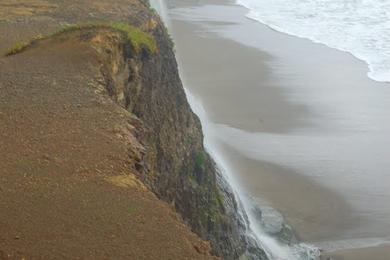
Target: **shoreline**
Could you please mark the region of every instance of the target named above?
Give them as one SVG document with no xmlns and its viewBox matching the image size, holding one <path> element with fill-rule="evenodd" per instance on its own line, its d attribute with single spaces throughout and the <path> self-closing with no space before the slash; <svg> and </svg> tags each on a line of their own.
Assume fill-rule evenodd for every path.
<svg viewBox="0 0 390 260">
<path fill-rule="evenodd" d="M 252 12 L 256 12 L 256 9 L 252 9 L 249 5 L 243 1 L 238 0 L 234 3 L 245 8 L 248 10 L 246 17 L 253 20 L 266 26 L 270 29 L 278 33 L 280 33 L 301 39 L 308 40 L 313 43 L 323 45 L 327 47 L 351 55 L 355 59 L 366 64 L 367 70 L 366 76 L 371 80 L 380 83 L 390 83 L 390 77 L 377 76 L 377 77 L 371 75 L 382 74 L 384 73 L 379 73 L 373 69 L 374 65 L 370 62 L 368 58 L 363 58 L 364 54 L 359 53 L 355 50 L 348 50 L 348 48 L 337 47 L 319 40 L 317 40 L 311 36 L 303 36 L 299 34 L 295 34 L 285 29 L 267 23 L 260 19 L 255 18 L 256 15 L 251 14 Z"/>
<path fill-rule="evenodd" d="M 291 98 L 291 90 L 282 86 L 293 73 L 304 71 L 310 63 L 306 57 L 301 56 L 307 64 L 290 69 L 288 62 L 283 68 L 277 59 L 293 63 L 298 55 L 291 52 L 290 44 L 303 53 L 308 45 L 317 54 L 330 47 L 274 31 L 272 37 L 286 40 L 275 45 L 268 39 L 271 32 L 259 31 L 259 35 L 253 36 L 253 31 L 264 25 L 252 20 L 243 22 L 245 15 L 245 8 L 236 4 L 210 0 L 190 3 L 170 2 L 170 11 L 177 44 L 176 49 L 184 84 L 203 105 L 211 122 L 207 129 L 210 141 L 214 147 L 218 147 L 216 152 L 231 164 L 229 167 L 238 171 L 230 180 L 251 196 L 261 197 L 282 213 L 304 242 L 329 242 L 348 241 L 350 236 L 364 240 L 366 231 L 357 229 L 365 226 L 368 220 L 355 215 L 353 205 L 329 185 L 325 185 L 317 180 L 317 176 L 309 176 L 299 173 L 299 169 L 290 168 L 272 161 L 257 158 L 257 152 L 252 144 L 245 144 L 245 135 L 228 135 L 219 129 L 221 125 L 251 134 L 262 133 L 273 133 L 277 138 L 290 134 L 297 136 L 302 135 L 302 129 L 314 131 L 319 130 L 321 134 L 332 135 L 335 121 L 324 127 L 320 120 L 322 110 L 316 110 Z M 340 54 L 339 50 L 329 49 L 330 58 L 324 60 L 328 67 L 323 67 L 324 71 L 334 70 L 330 57 L 351 66 L 342 76 L 366 83 L 369 79 L 363 79 L 366 70 L 361 61 L 357 60 L 349 54 Z M 303 212 L 299 212 L 300 208 L 296 202 L 287 203 L 285 198 L 295 200 L 305 197 L 309 198 L 311 205 Z M 266 192 L 258 187 L 249 187 L 261 182 L 266 175 L 270 190 Z M 296 183 L 296 195 L 288 193 L 290 183 Z M 268 170 L 259 175 L 252 175 L 262 167 Z M 251 168 L 251 174 L 243 174 L 245 166 Z M 348 255 L 349 250 L 339 250 L 340 254 Z M 313 81 L 317 75 L 306 75 Z M 377 252 L 378 258 L 371 259 L 381 259 L 381 252 Z M 281 71 L 284 73 L 275 75 L 275 71 Z M 333 252 L 327 255 L 340 256 Z M 285 188 L 284 193 L 276 191 Z M 328 213 L 333 212 L 329 220 Z M 318 210 L 318 204 L 323 206 Z M 259 89 L 258 82 L 262 84 Z"/>
</svg>

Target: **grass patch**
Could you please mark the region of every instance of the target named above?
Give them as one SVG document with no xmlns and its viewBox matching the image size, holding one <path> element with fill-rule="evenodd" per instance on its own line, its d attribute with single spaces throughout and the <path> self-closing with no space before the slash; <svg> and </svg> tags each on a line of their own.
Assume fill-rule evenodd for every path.
<svg viewBox="0 0 390 260">
<path fill-rule="evenodd" d="M 96 23 L 74 24 L 65 25 L 61 28 L 55 32 L 49 35 L 45 36 L 38 36 L 29 41 L 25 42 L 19 42 L 13 45 L 5 54 L 5 56 L 9 56 L 17 54 L 23 51 L 34 44 L 41 40 L 48 39 L 52 37 L 60 35 L 64 33 L 88 29 L 111 29 L 119 32 L 123 34 L 128 42 L 130 44 L 134 47 L 135 51 L 139 53 L 142 49 L 146 47 L 150 52 L 155 53 L 157 52 L 157 45 L 154 37 L 147 33 L 142 31 L 135 27 L 131 25 L 125 23 L 115 22 L 98 22 Z"/>
<path fill-rule="evenodd" d="M 31 40 L 26 42 L 24 41 L 18 42 L 16 43 L 8 49 L 5 55 L 8 56 L 14 55 L 23 51 L 33 44 L 39 41 L 40 40 L 44 39 L 44 37 L 40 35 L 35 37 Z"/>
<path fill-rule="evenodd" d="M 205 152 L 203 151 L 201 151 L 197 153 L 195 160 L 195 164 L 196 168 L 201 169 L 203 169 L 207 159 L 207 156 Z"/>
<path fill-rule="evenodd" d="M 131 214 L 137 213 L 135 212 L 137 211 L 136 208 L 131 207 L 128 209 L 128 213 Z"/>
<path fill-rule="evenodd" d="M 128 41 L 132 43 L 137 51 L 141 50 L 142 46 L 146 46 L 150 51 L 154 53 L 157 52 L 157 45 L 155 39 L 150 35 L 140 30 L 133 26 L 123 23 L 114 23 L 110 26 L 114 29 L 126 34 L 127 38 Z"/>
<path fill-rule="evenodd" d="M 16 54 L 21 52 L 27 48 L 31 43 L 29 42 L 18 42 L 9 48 L 5 55 L 8 56 Z"/>
</svg>

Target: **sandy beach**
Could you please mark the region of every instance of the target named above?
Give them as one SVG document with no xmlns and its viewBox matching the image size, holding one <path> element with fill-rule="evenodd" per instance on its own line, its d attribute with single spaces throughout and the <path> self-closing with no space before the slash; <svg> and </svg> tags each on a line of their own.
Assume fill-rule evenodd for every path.
<svg viewBox="0 0 390 260">
<path fill-rule="evenodd" d="M 201 1 L 172 1 L 168 2 L 169 15 L 182 77 L 185 86 L 202 105 L 210 123 L 204 127 L 209 144 L 222 158 L 231 172 L 230 178 L 246 196 L 264 205 L 273 207 L 284 215 L 302 241 L 312 243 L 324 249 L 326 257 L 332 256 L 336 259 L 388 259 L 390 247 L 376 245 L 387 241 L 390 236 L 390 208 L 386 205 L 390 196 L 385 186 L 389 177 L 384 170 L 389 166 L 386 157 L 390 145 L 387 133 L 390 127 L 384 120 L 389 117 L 390 85 L 375 82 L 366 77 L 367 65 L 350 55 L 306 40 L 276 32 L 261 24 L 245 17 L 247 10 L 228 1 L 205 0 Z"/>
</svg>

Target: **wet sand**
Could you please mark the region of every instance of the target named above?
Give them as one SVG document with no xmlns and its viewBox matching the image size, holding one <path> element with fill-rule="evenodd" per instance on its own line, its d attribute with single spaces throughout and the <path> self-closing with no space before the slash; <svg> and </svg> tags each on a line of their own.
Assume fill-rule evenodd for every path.
<svg viewBox="0 0 390 260">
<path fill-rule="evenodd" d="M 204 126 L 207 140 L 229 169 L 231 181 L 237 184 L 240 190 L 253 199 L 280 211 L 292 225 L 300 239 L 320 246 L 339 259 L 356 259 L 353 254 L 370 253 L 370 259 L 386 259 L 390 252 L 388 247 L 367 247 L 390 237 L 389 208 L 383 206 L 389 194 L 372 194 L 377 184 L 380 191 L 383 187 L 379 183 L 370 184 L 369 174 L 366 180 L 351 176 L 358 169 L 371 166 L 377 162 L 379 171 L 386 168 L 385 157 L 378 161 L 374 158 L 362 166 L 356 163 L 356 169 L 346 164 L 360 157 L 371 158 L 369 152 L 359 151 L 366 146 L 353 145 L 363 137 L 360 132 L 369 133 L 374 129 L 382 139 L 390 128 L 387 124 L 379 125 L 388 115 L 375 112 L 387 107 L 378 107 L 374 102 L 390 101 L 390 92 L 385 90 L 381 93 L 370 93 L 364 88 L 389 87 L 372 81 L 366 77 L 367 67 L 363 63 L 344 53 L 304 40 L 275 32 L 256 22 L 245 18 L 246 9 L 223 1 L 172 1 L 168 3 L 182 79 L 186 87 L 202 105 L 207 115 L 208 124 Z M 374 111 L 366 111 L 366 102 L 358 111 L 351 111 L 358 106 L 361 98 L 372 102 Z M 385 146 L 389 142 L 375 137 L 372 142 Z M 349 103 L 342 109 L 338 107 L 344 100 Z M 363 183 L 367 183 L 367 191 L 358 187 Z M 327 98 L 328 90 L 335 95 Z M 388 184 L 386 175 L 381 181 Z M 358 251 L 348 249 L 359 247 Z"/>
<path fill-rule="evenodd" d="M 200 29 L 194 24 L 174 21 L 177 45 L 177 54 L 182 64 L 182 74 L 186 87 L 190 89 L 191 93 L 200 99 L 210 121 L 217 125 L 208 133 L 215 136 L 211 138 L 219 147 L 219 151 L 225 158 L 233 172 L 240 173 L 232 176 L 249 194 L 269 199 L 270 203 L 287 215 L 302 239 L 309 240 L 331 233 L 337 232 L 340 225 L 347 225 L 337 223 L 348 218 L 344 216 L 349 214 L 347 204 L 339 197 L 331 191 L 323 188 L 296 172 L 292 175 L 292 170 L 270 163 L 249 158 L 219 139 L 217 135 L 221 132 L 221 124 L 225 124 L 235 128 L 256 131 L 262 131 L 261 117 L 258 121 L 252 119 L 258 117 L 265 104 L 268 131 L 275 130 L 282 131 L 299 123 L 295 122 L 288 123 L 288 119 L 294 122 L 295 114 L 303 117 L 312 116 L 304 107 L 294 105 L 284 98 L 283 92 L 271 85 L 264 88 L 257 88 L 257 84 L 260 80 L 264 80 L 271 73 L 268 67 L 264 65 L 264 61 L 270 58 L 267 54 L 253 48 L 245 46 L 230 40 L 213 36 L 201 37 L 191 33 Z M 321 205 L 324 209 L 333 207 L 333 203 L 339 204 L 337 214 L 330 216 L 325 212 L 317 214 L 318 209 L 316 205 Z M 332 225 L 322 225 L 328 218 L 332 218 Z M 302 200 L 310 192 L 312 200 Z M 244 69 L 249 68 L 256 68 L 256 71 Z M 307 221 L 301 220 L 305 218 L 312 220 Z M 286 120 L 279 119 L 286 116 Z M 318 233 L 319 228 L 324 231 Z"/>
<path fill-rule="evenodd" d="M 288 216 L 288 221 L 295 228 L 297 237 L 304 241 L 309 241 L 313 238 L 319 239 L 332 237 L 340 229 L 353 224 L 346 220 L 352 218 L 349 206 L 341 197 L 298 173 L 286 168 L 267 162 L 245 158 L 233 147 L 222 145 L 221 150 L 228 166 L 233 172 L 239 172 L 238 180 L 243 190 L 247 192 L 249 196 L 254 196 L 251 194 L 260 194 L 258 204 L 265 206 L 270 206 L 278 209 L 283 215 Z M 337 214 L 328 214 L 331 212 L 337 212 Z"/>
<path fill-rule="evenodd" d="M 324 254 L 322 258 L 325 259 L 331 257 L 332 260 L 386 260 L 390 259 L 390 246 L 376 246 L 374 247 L 360 248 L 349 250 L 342 250 L 334 252 L 326 253 Z"/>
</svg>

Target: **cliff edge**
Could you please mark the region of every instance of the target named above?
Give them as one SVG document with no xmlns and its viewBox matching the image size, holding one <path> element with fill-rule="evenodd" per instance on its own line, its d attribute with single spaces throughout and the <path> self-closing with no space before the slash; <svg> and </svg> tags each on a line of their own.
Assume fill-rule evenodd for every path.
<svg viewBox="0 0 390 260">
<path fill-rule="evenodd" d="M 189 107 L 178 73 L 172 43 L 163 24 L 146 2 L 135 0 L 58 1 L 54 0 L 5 0 L 0 3 L 0 50 L 5 56 L 0 59 L 0 209 L 0 258 L 104 258 L 127 259 L 213 259 L 214 255 L 229 259 L 266 259 L 264 253 L 247 233 L 247 219 L 239 213 L 239 207 L 232 193 L 203 147 L 203 138 L 200 123 Z"/>
</svg>

